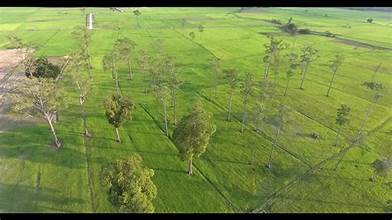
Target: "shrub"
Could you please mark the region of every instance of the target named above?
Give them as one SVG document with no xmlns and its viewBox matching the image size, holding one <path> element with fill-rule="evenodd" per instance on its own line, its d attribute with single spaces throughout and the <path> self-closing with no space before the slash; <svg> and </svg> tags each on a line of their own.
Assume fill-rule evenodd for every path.
<svg viewBox="0 0 392 220">
<path fill-rule="evenodd" d="M 296 25 L 293 23 L 289 23 L 287 24 L 282 26 L 282 29 L 286 32 L 290 33 L 291 34 L 295 34 L 297 33 L 297 29 L 298 29 Z"/>
<path fill-rule="evenodd" d="M 59 75 L 61 71 L 60 67 L 49 62 L 47 58 L 45 57 L 41 57 L 35 60 L 34 59 L 32 66 L 33 66 L 32 70 L 31 75 L 37 78 L 51 78 L 56 79 L 58 75 Z M 27 77 L 30 77 L 30 73 L 26 73 L 28 72 L 25 73 Z"/>
<path fill-rule="evenodd" d="M 368 23 L 372 23 L 373 21 L 373 19 L 372 18 L 368 18 L 367 21 Z"/>
</svg>

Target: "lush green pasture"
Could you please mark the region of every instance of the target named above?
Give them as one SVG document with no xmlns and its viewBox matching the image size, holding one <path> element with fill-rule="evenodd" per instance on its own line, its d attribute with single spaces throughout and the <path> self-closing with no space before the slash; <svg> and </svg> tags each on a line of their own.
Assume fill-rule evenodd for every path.
<svg viewBox="0 0 392 220">
<path fill-rule="evenodd" d="M 374 177 L 371 164 L 375 159 L 391 154 L 392 140 L 392 36 L 391 15 L 383 12 L 368 12 L 329 8 L 325 9 L 279 8 L 254 9 L 233 15 L 234 8 L 141 8 L 140 28 L 130 10 L 124 13 L 113 12 L 104 8 L 87 8 L 85 13 L 94 11 L 96 18 L 96 28 L 93 32 L 92 49 L 94 72 L 94 92 L 87 101 L 87 123 L 93 134 L 93 139 L 84 139 L 76 88 L 72 83 L 67 83 L 67 92 L 73 102 L 60 113 L 60 120 L 56 125 L 60 137 L 64 142 L 64 148 L 57 152 L 50 147 L 51 140 L 50 131 L 44 123 L 34 126 L 20 128 L 0 134 L 0 212 L 116 212 L 108 201 L 106 190 L 101 184 L 101 169 L 107 163 L 134 153 L 141 154 L 145 164 L 156 171 L 153 180 L 159 190 L 154 204 L 157 212 L 249 212 L 265 204 L 272 212 L 384 212 L 392 195 L 390 179 Z M 161 38 L 169 54 L 175 59 L 179 77 L 185 82 L 178 92 L 178 117 L 188 113 L 193 99 L 200 98 L 207 109 L 213 113 L 217 129 L 205 154 L 195 161 L 195 176 L 187 176 L 187 164 L 179 159 L 174 143 L 164 135 L 162 108 L 153 95 L 143 93 L 147 83 L 141 71 L 137 70 L 134 80 L 130 81 L 124 67 L 119 73 L 121 92 L 133 98 L 138 103 L 133 119 L 120 128 L 123 144 L 115 143 L 115 131 L 106 121 L 102 104 L 105 97 L 115 91 L 115 84 L 110 73 L 103 71 L 101 61 L 104 54 L 110 49 L 117 38 L 126 36 L 137 42 L 137 48 L 155 53 L 150 43 Z M 237 88 L 233 104 L 234 119 L 230 122 L 225 121 L 229 94 L 228 86 L 222 82 L 218 87 L 218 98 L 211 97 L 212 73 L 208 63 L 215 56 L 222 60 L 223 68 L 237 68 L 242 78 L 246 72 L 252 72 L 259 82 L 265 70 L 261 62 L 268 39 L 263 33 L 274 32 L 287 43 L 296 45 L 295 50 L 299 51 L 302 46 L 310 44 L 319 50 L 321 57 L 310 66 L 304 90 L 299 90 L 300 74 L 291 81 L 287 97 L 283 96 L 285 82 L 286 60 L 278 76 L 271 77 L 278 82 L 277 95 L 273 103 L 281 102 L 289 106 L 289 121 L 285 125 L 273 155 L 272 170 L 267 169 L 266 165 L 276 130 L 272 125 L 266 123 L 261 134 L 256 133 L 252 122 L 247 124 L 244 134 L 240 133 L 242 110 L 242 97 Z M 64 56 L 77 45 L 71 34 L 73 27 L 85 24 L 85 16 L 80 9 L 26 8 L 0 8 L 0 47 L 6 49 L 8 34 L 15 33 L 26 41 L 41 45 L 35 55 Z M 376 78 L 385 85 L 384 97 L 374 107 L 366 128 L 369 133 L 366 146 L 349 151 L 339 168 L 335 170 L 336 159 L 323 163 L 341 150 L 333 146 L 337 129 L 335 122 L 336 110 L 343 102 L 352 108 L 351 124 L 343 131 L 344 139 L 351 137 L 361 125 L 372 96 L 360 83 L 370 80 L 374 69 L 381 61 L 382 67 Z M 371 49 L 343 43 L 332 38 L 313 35 L 300 35 L 293 37 L 283 33 L 266 20 L 277 19 L 286 22 L 290 16 L 301 27 L 317 31 L 330 31 L 344 38 L 390 49 Z M 339 53 L 347 57 L 337 76 L 331 96 L 325 97 L 331 73 L 328 68 L 328 60 Z M 257 88 L 251 99 L 249 109 L 253 109 L 261 88 Z M 320 163 L 324 164 L 311 175 L 303 175 Z M 317 141 L 307 135 L 315 131 L 322 137 Z M 204 33 L 199 33 L 197 27 L 200 23 L 205 26 Z M 197 35 L 193 41 L 188 35 L 192 30 Z M 368 17 L 375 19 L 373 24 L 365 23 Z M 168 121 L 172 121 L 171 108 Z M 175 127 L 170 123 L 170 132 Z M 183 17 L 187 22 L 182 26 Z M 352 28 L 341 27 L 347 24 Z"/>
</svg>

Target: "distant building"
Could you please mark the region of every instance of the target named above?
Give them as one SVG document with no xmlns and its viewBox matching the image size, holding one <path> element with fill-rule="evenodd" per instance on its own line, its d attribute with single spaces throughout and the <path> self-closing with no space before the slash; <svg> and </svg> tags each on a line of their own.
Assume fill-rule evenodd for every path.
<svg viewBox="0 0 392 220">
<path fill-rule="evenodd" d="M 93 28 L 94 21 L 95 19 L 95 17 L 92 13 L 88 13 L 90 14 L 86 15 L 86 27 L 90 30 L 94 29 Z"/>
</svg>

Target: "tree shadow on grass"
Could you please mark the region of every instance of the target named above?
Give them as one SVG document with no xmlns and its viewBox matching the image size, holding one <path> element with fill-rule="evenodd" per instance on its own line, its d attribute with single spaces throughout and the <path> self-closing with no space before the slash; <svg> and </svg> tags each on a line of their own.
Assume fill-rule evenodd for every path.
<svg viewBox="0 0 392 220">
<path fill-rule="evenodd" d="M 70 147 L 74 144 L 72 139 L 67 139 L 67 141 L 60 150 L 56 150 L 51 146 L 52 138 L 49 132 L 38 126 L 29 128 L 17 129 L 11 132 L 0 134 L 0 157 L 24 160 L 28 160 L 35 163 L 41 163 L 45 164 L 47 163 L 70 168 L 80 168 L 84 164 L 85 158 L 84 154 Z"/>
<path fill-rule="evenodd" d="M 58 209 L 57 212 L 68 212 L 68 210 L 62 210 L 60 207 L 67 206 L 68 205 L 83 204 L 86 202 L 82 199 L 78 198 L 57 196 L 60 191 L 48 188 L 37 188 L 29 186 L 16 185 L 4 184 L 0 183 L 0 212 L 53 212 L 53 210 L 41 207 L 40 203 L 50 204 L 54 207 L 59 207 Z"/>
</svg>

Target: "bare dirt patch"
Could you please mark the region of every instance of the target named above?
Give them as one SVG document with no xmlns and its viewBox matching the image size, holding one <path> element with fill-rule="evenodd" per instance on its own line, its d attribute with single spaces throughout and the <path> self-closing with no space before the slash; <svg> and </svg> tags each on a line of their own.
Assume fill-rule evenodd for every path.
<svg viewBox="0 0 392 220">
<path fill-rule="evenodd" d="M 17 82 L 23 77 L 25 77 L 23 73 L 14 71 L 23 58 L 23 51 L 15 49 L 8 50 L 0 51 L 0 133 L 9 130 L 22 126 L 29 124 L 34 123 L 34 121 L 30 119 L 15 115 L 9 113 L 10 106 L 9 101 L 6 96 L 13 87 L 17 86 Z"/>
</svg>

